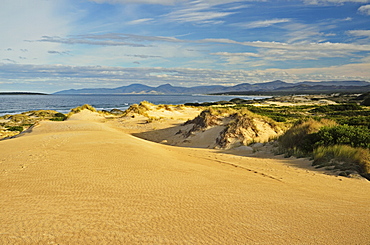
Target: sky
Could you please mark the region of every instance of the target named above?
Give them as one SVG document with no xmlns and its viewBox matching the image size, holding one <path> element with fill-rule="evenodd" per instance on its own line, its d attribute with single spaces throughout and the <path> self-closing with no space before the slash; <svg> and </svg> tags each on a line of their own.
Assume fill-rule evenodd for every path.
<svg viewBox="0 0 370 245">
<path fill-rule="evenodd" d="M 138 83 L 154 86 L 168 83 L 174 86 L 220 85 L 231 86 L 242 83 L 256 83 L 280 80 L 287 82 L 349 80 L 370 81 L 370 0 L 148 0 L 0 0 L 0 91 L 54 92 L 66 89 L 93 88 L 112 88 Z"/>
</svg>

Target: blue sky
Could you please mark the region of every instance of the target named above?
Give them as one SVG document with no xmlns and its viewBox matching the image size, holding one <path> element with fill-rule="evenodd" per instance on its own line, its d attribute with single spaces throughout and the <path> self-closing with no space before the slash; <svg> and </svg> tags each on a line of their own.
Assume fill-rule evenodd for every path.
<svg viewBox="0 0 370 245">
<path fill-rule="evenodd" d="M 288 82 L 334 80 L 370 80 L 370 0 L 243 0 L 67 0 L 0 0 L 0 91 L 29 91 L 52 92 L 70 88 L 117 87 L 134 83 L 141 83 L 153 86 L 168 83 L 178 86 L 213 85 L 233 85 L 245 82 L 251 83 L 272 81 L 278 79 Z"/>
</svg>

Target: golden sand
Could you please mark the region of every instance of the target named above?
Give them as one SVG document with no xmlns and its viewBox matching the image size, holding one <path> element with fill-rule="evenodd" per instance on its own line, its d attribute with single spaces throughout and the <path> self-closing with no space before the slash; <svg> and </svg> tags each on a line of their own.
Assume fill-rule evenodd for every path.
<svg viewBox="0 0 370 245">
<path fill-rule="evenodd" d="M 67 121 L 61 122 L 43 121 L 30 132 L 13 139 L 0 141 L 0 244 L 370 244 L 370 183 L 363 179 L 352 179 L 327 175 L 308 167 L 309 160 L 242 156 L 210 149 L 187 148 L 164 145 L 137 138 L 108 122 L 98 115 L 84 110 Z"/>
</svg>

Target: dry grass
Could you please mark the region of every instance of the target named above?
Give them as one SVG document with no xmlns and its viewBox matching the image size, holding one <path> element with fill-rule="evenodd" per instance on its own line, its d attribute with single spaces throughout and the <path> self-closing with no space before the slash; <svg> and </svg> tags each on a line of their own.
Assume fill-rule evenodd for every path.
<svg viewBox="0 0 370 245">
<path fill-rule="evenodd" d="M 81 112 L 81 111 L 86 109 L 91 111 L 93 112 L 97 112 L 97 110 L 92 106 L 88 104 L 87 104 L 71 109 L 70 114 L 69 112 L 67 116 L 70 117 L 70 116 L 79 112 Z"/>
<path fill-rule="evenodd" d="M 365 177 L 369 179 L 370 177 L 370 150 L 362 148 L 356 148 L 346 145 L 334 145 L 332 146 L 320 146 L 314 150 L 314 160 L 313 165 L 320 167 L 325 167 L 332 166 L 336 169 L 340 170 L 342 175 L 349 175 L 352 171 L 356 171 Z"/>
</svg>

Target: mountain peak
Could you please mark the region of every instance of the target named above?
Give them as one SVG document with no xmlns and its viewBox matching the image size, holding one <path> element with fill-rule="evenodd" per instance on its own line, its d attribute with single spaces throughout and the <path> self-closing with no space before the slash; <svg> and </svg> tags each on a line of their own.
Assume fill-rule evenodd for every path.
<svg viewBox="0 0 370 245">
<path fill-rule="evenodd" d="M 157 87 L 158 88 L 173 88 L 173 86 L 171 84 L 167 83 L 168 84 L 164 84 Z"/>
</svg>

